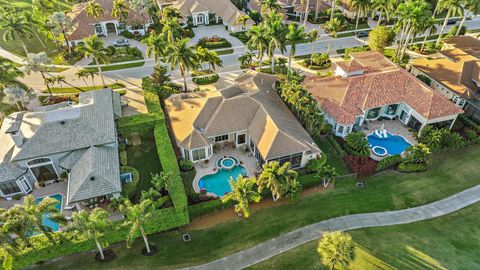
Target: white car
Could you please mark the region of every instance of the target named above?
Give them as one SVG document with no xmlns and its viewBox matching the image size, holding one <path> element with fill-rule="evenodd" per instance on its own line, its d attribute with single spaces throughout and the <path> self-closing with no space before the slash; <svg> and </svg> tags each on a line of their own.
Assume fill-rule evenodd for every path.
<svg viewBox="0 0 480 270">
<path fill-rule="evenodd" d="M 115 40 L 114 46 L 117 47 L 123 47 L 131 45 L 129 44 L 129 40 L 127 39 L 120 39 L 116 41 Z"/>
</svg>

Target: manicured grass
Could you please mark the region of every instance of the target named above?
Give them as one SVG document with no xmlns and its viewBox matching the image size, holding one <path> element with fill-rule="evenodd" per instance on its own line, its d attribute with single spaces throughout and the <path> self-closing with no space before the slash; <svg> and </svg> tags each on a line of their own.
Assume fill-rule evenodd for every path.
<svg viewBox="0 0 480 270">
<path fill-rule="evenodd" d="M 225 50 L 222 50 L 216 51 L 217 55 L 223 55 L 232 54 L 234 53 L 234 49 L 229 49 Z"/>
<path fill-rule="evenodd" d="M 151 183 L 151 174 L 160 173 L 162 170 L 161 166 L 153 133 L 153 130 L 149 129 L 140 133 L 141 140 L 141 144 L 136 146 L 131 145 L 127 146 L 128 165 L 134 167 L 139 171 L 140 179 L 136 194 L 135 199 L 139 199 L 141 195 L 141 191 L 146 190 L 153 186 Z M 131 133 L 128 137 L 129 140 L 132 141 Z"/>
<path fill-rule="evenodd" d="M 125 64 L 113 65 L 102 66 L 102 71 L 111 71 L 125 69 L 144 66 L 143 65 L 146 63 L 144 61 L 140 61 L 140 62 L 129 63 Z M 97 67 L 87 67 L 86 70 L 91 70 L 98 71 Z"/>
<path fill-rule="evenodd" d="M 61 87 L 63 88 L 58 87 L 54 87 L 50 88 L 53 94 L 54 93 L 76 93 L 85 92 L 102 89 L 105 88 L 101 85 L 96 85 L 98 86 L 78 87 L 82 90 L 77 89 L 79 88 L 69 87 Z M 121 83 L 113 83 L 115 84 L 110 84 L 105 87 L 114 89 L 120 89 L 125 87 L 125 85 Z M 48 93 L 48 91 L 44 89 L 43 93 Z"/>
<path fill-rule="evenodd" d="M 315 140 L 317 144 L 323 152 L 327 155 L 328 158 L 326 163 L 336 169 L 337 173 L 340 175 L 344 175 L 349 173 L 349 171 L 344 162 L 337 154 L 331 144 L 327 140 L 325 137 L 320 137 Z"/>
<path fill-rule="evenodd" d="M 349 232 L 356 244 L 356 258 L 350 265 L 348 269 L 357 270 L 367 269 L 371 270 L 398 269 L 406 270 L 427 269 L 480 269 L 480 260 L 477 253 L 480 248 L 480 214 L 480 203 L 459 211 L 437 219 L 404 225 L 376 228 L 361 229 Z M 328 269 L 321 264 L 319 255 L 316 250 L 318 241 L 313 241 L 259 264 L 249 268 L 253 270 L 268 269 Z"/>
<path fill-rule="evenodd" d="M 300 227 L 334 217 L 350 214 L 401 209 L 420 205 L 435 201 L 479 184 L 480 163 L 480 146 L 473 146 L 459 151 L 437 154 L 431 159 L 429 171 L 423 173 L 401 174 L 394 172 L 387 172 L 364 179 L 368 188 L 358 189 L 354 185 L 357 179 L 347 178 L 335 181 L 335 189 L 309 195 L 292 204 L 281 205 L 256 211 L 248 220 L 238 218 L 204 230 L 189 230 L 193 240 L 187 243 L 183 242 L 180 235 L 175 231 L 150 236 L 150 241 L 157 244 L 158 254 L 152 257 L 146 257 L 138 255 L 144 242 L 137 240 L 130 251 L 121 246 L 114 249 L 119 259 L 101 265 L 103 269 L 145 269 L 149 268 L 162 269 L 170 269 L 184 267 L 203 263 L 229 255 Z M 41 269 L 91 269 L 101 266 L 90 256 L 78 255 L 67 257 L 54 263 L 39 267 Z M 462 252 L 462 248 L 455 252 L 452 256 Z M 451 233 L 451 231 L 444 231 L 440 233 Z M 312 177 L 309 175 L 301 177 Z"/>
<path fill-rule="evenodd" d="M 195 168 L 190 171 L 185 172 L 181 172 L 181 178 L 182 176 L 184 186 L 187 196 L 196 193 L 193 188 L 193 180 L 196 174 Z"/>
</svg>

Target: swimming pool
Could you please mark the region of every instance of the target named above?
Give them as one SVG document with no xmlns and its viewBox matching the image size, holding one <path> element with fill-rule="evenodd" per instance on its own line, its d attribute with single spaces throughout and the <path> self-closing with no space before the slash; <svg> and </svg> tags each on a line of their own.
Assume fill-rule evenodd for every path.
<svg viewBox="0 0 480 270">
<path fill-rule="evenodd" d="M 215 173 L 204 176 L 200 178 L 198 185 L 200 189 L 204 189 L 208 192 L 212 193 L 220 197 L 231 191 L 231 188 L 229 182 L 230 176 L 234 179 L 241 175 L 246 177 L 248 174 L 247 170 L 242 166 L 236 166 L 229 170 L 220 169 Z"/>
<path fill-rule="evenodd" d="M 44 226 L 49 227 L 54 231 L 59 231 L 59 224 L 49 219 L 49 215 L 47 214 L 46 214 L 42 217 L 42 221 Z M 59 202 L 54 207 L 60 211 L 61 211 L 62 207 L 62 195 L 60 194 L 53 194 L 55 195 L 50 195 L 45 197 L 37 198 L 35 201 L 36 204 L 40 203 L 44 198 L 48 197 L 56 199 Z"/>
<path fill-rule="evenodd" d="M 386 132 L 386 136 L 382 136 L 381 139 L 377 134 L 373 133 L 368 136 L 367 137 L 371 150 L 378 149 L 378 151 L 374 151 L 374 153 L 380 156 L 401 154 L 405 149 L 411 145 L 404 137 L 397 135 L 393 135 L 390 133 Z M 385 148 L 386 154 L 384 151 Z"/>
</svg>

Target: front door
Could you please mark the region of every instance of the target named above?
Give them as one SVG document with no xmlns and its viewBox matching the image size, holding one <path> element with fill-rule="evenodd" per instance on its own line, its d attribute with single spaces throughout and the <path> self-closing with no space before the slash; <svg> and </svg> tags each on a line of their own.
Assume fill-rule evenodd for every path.
<svg viewBox="0 0 480 270">
<path fill-rule="evenodd" d="M 205 16 L 203 14 L 199 14 L 197 17 L 197 24 L 204 24 L 205 22 Z"/>
<path fill-rule="evenodd" d="M 23 178 L 20 182 L 20 183 L 22 187 L 25 191 L 26 192 L 28 193 L 29 192 L 33 189 L 32 188 L 25 178 Z"/>
<path fill-rule="evenodd" d="M 107 29 L 107 33 L 109 34 L 111 33 L 115 33 L 116 35 L 116 28 L 114 23 L 107 23 L 106 25 Z"/>
</svg>

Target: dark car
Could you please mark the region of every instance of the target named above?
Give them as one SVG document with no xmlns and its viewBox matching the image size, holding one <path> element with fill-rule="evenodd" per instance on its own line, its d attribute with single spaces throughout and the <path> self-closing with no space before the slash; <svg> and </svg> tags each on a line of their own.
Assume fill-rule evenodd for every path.
<svg viewBox="0 0 480 270">
<path fill-rule="evenodd" d="M 447 25 L 452 25 L 456 24 L 456 21 L 452 19 L 448 19 L 450 20 L 447 20 Z"/>
<path fill-rule="evenodd" d="M 370 36 L 369 35 L 368 31 L 359 31 L 361 32 L 357 32 L 356 35 L 358 38 L 362 38 Z"/>
</svg>

